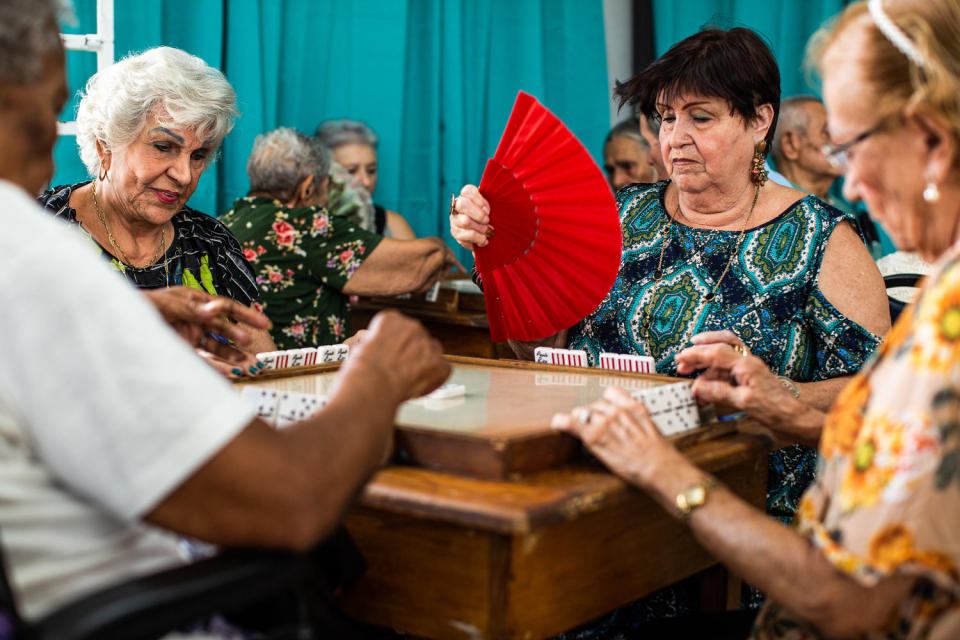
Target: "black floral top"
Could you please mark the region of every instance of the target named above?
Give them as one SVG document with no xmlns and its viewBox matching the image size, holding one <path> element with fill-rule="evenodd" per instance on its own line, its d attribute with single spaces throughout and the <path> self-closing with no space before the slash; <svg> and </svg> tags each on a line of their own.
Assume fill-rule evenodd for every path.
<svg viewBox="0 0 960 640">
<path fill-rule="evenodd" d="M 346 339 L 349 323 L 348 297 L 341 292 L 348 280 L 378 245 L 382 237 L 365 231 L 346 217 L 330 214 L 322 207 L 292 208 L 267 197 L 239 198 L 221 220 L 240 242 L 244 255 L 253 267 L 261 294 L 262 311 L 273 321 L 272 336 L 278 347 L 282 349 L 333 344 Z"/>
<path fill-rule="evenodd" d="M 140 268 L 126 265 L 93 239 L 77 218 L 75 210 L 68 205 L 72 192 L 88 183 L 79 183 L 74 185 L 56 187 L 45 192 L 38 199 L 41 205 L 59 219 L 77 226 L 118 270 L 137 287 L 147 289 L 184 285 L 215 295 L 227 296 L 249 307 L 259 296 L 253 272 L 236 240 L 220 221 L 186 206 L 173 217 L 174 235 L 164 256 L 152 265 Z"/>
</svg>

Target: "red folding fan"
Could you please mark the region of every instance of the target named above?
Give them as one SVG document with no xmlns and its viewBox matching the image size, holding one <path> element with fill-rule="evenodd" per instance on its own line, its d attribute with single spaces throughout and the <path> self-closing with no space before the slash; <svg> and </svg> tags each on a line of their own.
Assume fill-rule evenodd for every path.
<svg viewBox="0 0 960 640">
<path fill-rule="evenodd" d="M 546 337 L 575 324 L 598 306 L 615 281 L 621 256 L 622 237 L 615 200 L 601 170 L 565 125 L 531 96 L 520 91 L 494 157 L 488 161 L 478 189 L 491 205 L 490 222 L 496 232 L 486 247 L 475 248 L 477 270 L 481 273 L 492 341 L 533 340 Z"/>
</svg>

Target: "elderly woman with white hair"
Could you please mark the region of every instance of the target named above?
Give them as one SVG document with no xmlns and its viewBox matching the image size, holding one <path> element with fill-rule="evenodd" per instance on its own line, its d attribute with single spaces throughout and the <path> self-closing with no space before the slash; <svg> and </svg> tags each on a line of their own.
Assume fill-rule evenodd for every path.
<svg viewBox="0 0 960 640">
<path fill-rule="evenodd" d="M 398 241 L 361 229 L 353 219 L 326 211 L 330 164 L 329 154 L 318 140 L 289 128 L 280 128 L 257 137 L 247 164 L 251 192 L 220 218 L 240 243 L 245 256 L 255 271 L 263 311 L 273 322 L 272 336 L 281 349 L 337 343 L 348 337 L 348 295 L 394 295 L 427 290 L 457 261 L 449 247 L 437 237 Z"/>
<path fill-rule="evenodd" d="M 372 129 L 362 122 L 346 119 L 325 121 L 318 126 L 316 136 L 332 151 L 335 164 L 344 168 L 349 175 L 373 197 L 378 183 L 378 136 Z M 368 229 L 378 234 L 398 239 L 412 239 L 416 237 L 410 225 L 399 213 L 374 204 L 374 218 L 372 228 Z"/>
<path fill-rule="evenodd" d="M 182 285 L 230 298 L 249 306 L 259 297 L 254 276 L 235 239 L 218 220 L 186 206 L 202 174 L 214 158 L 223 139 L 232 128 L 237 113 L 235 93 L 223 74 L 196 57 L 175 48 L 159 47 L 126 58 L 94 75 L 88 82 L 77 112 L 77 139 L 83 161 L 93 181 L 55 187 L 42 194 L 39 202 L 61 220 L 77 225 L 128 280 L 144 290 Z M 209 358 L 225 374 L 254 375 L 260 370 L 253 356 L 241 366 Z M 267 333 L 258 329 L 250 346 L 253 353 L 275 348 Z"/>
</svg>

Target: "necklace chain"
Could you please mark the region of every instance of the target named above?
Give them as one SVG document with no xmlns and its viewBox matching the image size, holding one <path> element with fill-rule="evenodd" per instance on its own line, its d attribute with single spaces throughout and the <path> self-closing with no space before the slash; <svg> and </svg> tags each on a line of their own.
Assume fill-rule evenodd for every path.
<svg viewBox="0 0 960 640">
<path fill-rule="evenodd" d="M 96 180 L 91 182 L 91 190 L 93 201 L 98 218 L 102 225 L 107 235 L 108 240 L 111 246 L 117 253 L 122 262 L 129 266 L 135 266 L 118 244 L 115 239 L 107 223 L 104 211 L 99 202 L 96 191 Z M 161 255 L 164 255 L 164 270 L 166 281 L 164 286 L 169 286 L 169 279 L 168 262 L 165 253 L 166 246 L 164 226 L 161 226 L 160 240 L 160 244 L 156 253 L 151 261 L 146 266 L 150 266 L 156 263 L 159 259 Z"/>
<path fill-rule="evenodd" d="M 755 191 L 752 203 L 741 227 L 736 244 L 721 275 L 710 292 L 704 297 L 707 302 L 712 301 L 714 297 L 737 255 L 742 245 L 745 232 L 753 213 L 757 202 L 760 190 L 759 184 Z M 654 280 L 659 281 L 662 277 L 662 273 L 663 259 L 670 235 L 674 225 L 674 217 L 667 214 L 669 221 L 667 228 L 666 237 L 661 248 L 657 269 L 654 273 Z M 679 192 L 677 193 L 678 199 L 675 216 L 679 217 L 684 216 L 680 207 Z"/>
</svg>

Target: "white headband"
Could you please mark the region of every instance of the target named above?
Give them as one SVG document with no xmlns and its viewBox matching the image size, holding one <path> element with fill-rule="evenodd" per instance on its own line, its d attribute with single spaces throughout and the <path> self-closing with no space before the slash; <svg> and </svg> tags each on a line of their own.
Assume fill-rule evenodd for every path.
<svg viewBox="0 0 960 640">
<path fill-rule="evenodd" d="M 924 60 L 910 39 L 898 28 L 884 11 L 882 7 L 882 0 L 869 0 L 868 7 L 870 13 L 876 25 L 888 40 L 901 52 L 918 67 L 922 68 L 924 65 Z"/>
</svg>

